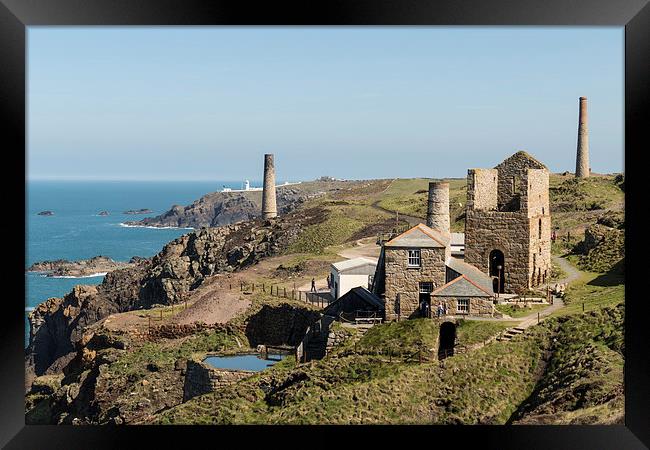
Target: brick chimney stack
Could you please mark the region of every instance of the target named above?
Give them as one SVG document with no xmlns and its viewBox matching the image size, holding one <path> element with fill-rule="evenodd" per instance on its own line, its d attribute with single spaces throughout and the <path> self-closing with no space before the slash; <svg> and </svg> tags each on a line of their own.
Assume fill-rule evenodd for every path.
<svg viewBox="0 0 650 450">
<path fill-rule="evenodd" d="M 586 97 L 580 97 L 579 102 L 579 116 L 578 135 L 577 146 L 576 169 L 575 174 L 576 178 L 588 178 L 590 175 L 589 152 L 588 130 L 587 99 Z"/>
</svg>

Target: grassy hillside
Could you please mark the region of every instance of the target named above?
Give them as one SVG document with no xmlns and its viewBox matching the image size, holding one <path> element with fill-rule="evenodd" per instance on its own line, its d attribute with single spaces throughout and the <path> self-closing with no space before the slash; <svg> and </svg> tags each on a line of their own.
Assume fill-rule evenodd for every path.
<svg viewBox="0 0 650 450">
<path fill-rule="evenodd" d="M 593 424 L 622 424 L 624 415 L 623 371 L 624 363 L 624 306 L 620 304 L 614 307 L 600 309 L 584 314 L 552 320 L 544 326 L 555 334 L 550 351 L 552 355 L 544 374 L 529 399 L 521 405 L 512 418 L 514 423 Z"/>
<path fill-rule="evenodd" d="M 565 237 L 569 231 L 573 243 L 579 242 L 585 229 L 589 224 L 596 223 L 597 219 L 607 211 L 622 211 L 624 207 L 624 198 L 623 183 L 619 175 L 599 175 L 584 179 L 576 179 L 573 175 L 551 174 L 549 182 L 552 219 L 559 235 Z M 388 210 L 425 219 L 427 206 L 427 194 L 429 179 L 395 179 L 382 195 L 378 205 Z M 464 231 L 464 210 L 466 203 L 466 179 L 446 179 L 450 184 L 450 214 L 452 231 Z"/>
<path fill-rule="evenodd" d="M 504 423 L 533 389 L 541 356 L 540 341 L 545 339 L 542 335 L 512 343 L 494 343 L 474 352 L 447 358 L 442 365 L 434 358 L 421 364 L 395 358 L 390 362 L 385 355 L 359 354 L 334 354 L 323 359 L 294 367 L 288 362 L 214 393 L 204 395 L 162 413 L 155 419 L 155 423 L 206 423 L 215 424 L 238 423 L 348 424 L 393 423 Z M 418 336 L 417 331 L 425 330 L 425 341 L 434 337 L 426 329 L 429 320 L 404 321 L 397 326 L 390 324 L 378 326 L 364 342 L 371 348 L 388 344 L 391 340 Z"/>
</svg>

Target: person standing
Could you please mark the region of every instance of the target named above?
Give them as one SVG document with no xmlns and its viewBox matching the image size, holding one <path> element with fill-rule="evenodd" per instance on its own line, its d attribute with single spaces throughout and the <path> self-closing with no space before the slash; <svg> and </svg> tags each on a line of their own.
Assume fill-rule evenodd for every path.
<svg viewBox="0 0 650 450">
<path fill-rule="evenodd" d="M 313 278 L 312 277 L 311 284 L 311 292 L 317 292 L 316 287 L 315 279 Z"/>
<path fill-rule="evenodd" d="M 328 274 L 327 279 L 327 287 L 329 291 L 331 288 L 331 281 L 330 274 Z"/>
</svg>

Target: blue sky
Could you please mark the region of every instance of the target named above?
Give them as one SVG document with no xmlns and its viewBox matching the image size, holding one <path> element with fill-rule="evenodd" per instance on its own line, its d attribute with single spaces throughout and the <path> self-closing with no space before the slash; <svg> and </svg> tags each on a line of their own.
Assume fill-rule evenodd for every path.
<svg viewBox="0 0 650 450">
<path fill-rule="evenodd" d="M 623 170 L 624 77 L 624 28 L 618 27 L 197 27 L 32 27 L 28 28 L 28 178 L 180 180 L 260 180 L 264 153 L 274 153 L 279 180 L 307 180 L 323 175 L 354 179 L 400 177 L 464 177 L 468 167 L 491 167 L 519 149 L 525 149 L 556 171 L 574 170 L 579 96 L 588 96 L 591 163 L 594 172 L 619 172 Z"/>
</svg>

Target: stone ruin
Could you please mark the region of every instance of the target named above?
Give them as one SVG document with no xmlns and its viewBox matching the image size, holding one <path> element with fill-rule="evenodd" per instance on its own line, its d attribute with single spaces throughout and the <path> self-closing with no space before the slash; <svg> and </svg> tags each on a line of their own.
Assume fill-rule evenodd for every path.
<svg viewBox="0 0 650 450">
<path fill-rule="evenodd" d="M 524 151 L 519 151 L 492 169 L 468 169 L 468 189 L 465 231 L 465 262 L 473 265 L 485 273 L 495 278 L 495 288 L 501 292 L 522 294 L 526 291 L 546 282 L 551 273 L 551 224 L 549 194 L 549 171 L 544 165 Z"/>
</svg>

